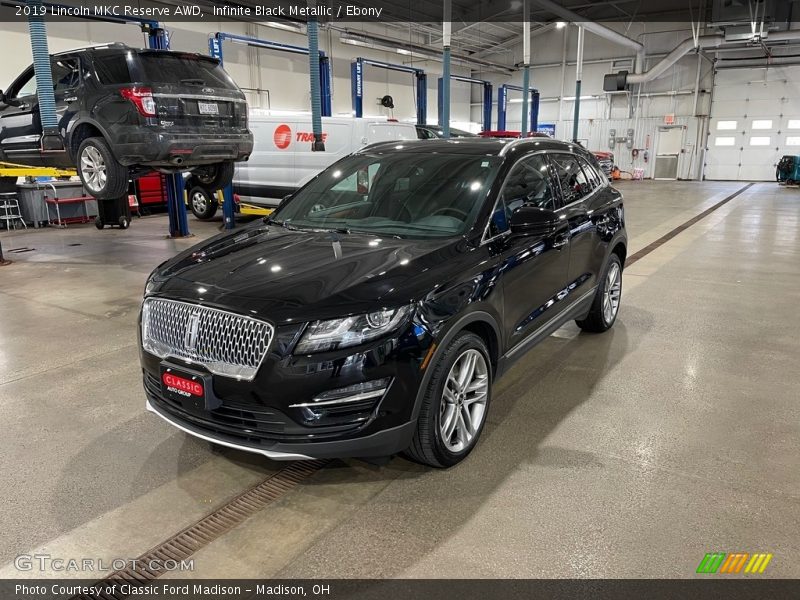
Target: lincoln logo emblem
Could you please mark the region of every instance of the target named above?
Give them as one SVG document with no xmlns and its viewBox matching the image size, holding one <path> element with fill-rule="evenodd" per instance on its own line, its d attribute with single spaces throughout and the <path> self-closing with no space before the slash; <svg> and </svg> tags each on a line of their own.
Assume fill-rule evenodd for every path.
<svg viewBox="0 0 800 600">
<path fill-rule="evenodd" d="M 198 312 L 194 312 L 189 318 L 184 335 L 184 345 L 186 350 L 193 351 L 196 346 L 200 321 L 200 317 Z"/>
</svg>

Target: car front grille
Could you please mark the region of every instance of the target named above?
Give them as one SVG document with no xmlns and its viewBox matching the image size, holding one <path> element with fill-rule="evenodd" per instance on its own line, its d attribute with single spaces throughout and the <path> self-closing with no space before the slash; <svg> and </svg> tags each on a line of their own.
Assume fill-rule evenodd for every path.
<svg viewBox="0 0 800 600">
<path fill-rule="evenodd" d="M 142 316 L 142 342 L 144 350 L 161 358 L 174 357 L 204 366 L 213 374 L 247 380 L 253 379 L 269 348 L 275 330 L 269 323 L 225 311 L 189 303 L 159 298 L 148 298 L 144 301 Z"/>
</svg>

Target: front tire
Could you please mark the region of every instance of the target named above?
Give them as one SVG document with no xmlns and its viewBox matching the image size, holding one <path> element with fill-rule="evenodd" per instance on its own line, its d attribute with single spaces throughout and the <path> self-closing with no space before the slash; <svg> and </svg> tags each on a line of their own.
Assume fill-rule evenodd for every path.
<svg viewBox="0 0 800 600">
<path fill-rule="evenodd" d="M 410 459 L 425 465 L 438 468 L 450 467 L 462 461 L 474 448 L 483 429 L 491 398 L 492 372 L 487 347 L 483 340 L 475 334 L 466 331 L 459 334 L 450 344 L 438 360 L 431 367 L 433 372 L 424 397 L 417 424 L 417 430 L 411 445 L 405 452 Z"/>
<path fill-rule="evenodd" d="M 612 327 L 617 317 L 622 295 L 622 264 L 620 259 L 616 254 L 612 253 L 608 261 L 588 315 L 585 319 L 576 321 L 577 325 L 584 331 L 596 333 L 603 333 Z"/>
<path fill-rule="evenodd" d="M 92 196 L 98 199 L 115 199 L 126 195 L 128 189 L 129 171 L 127 167 L 119 163 L 112 153 L 106 141 L 101 137 L 91 137 L 86 139 L 80 144 L 77 155 L 77 170 L 84 187 Z"/>
<path fill-rule="evenodd" d="M 205 187 L 197 186 L 190 189 L 188 196 L 191 210 L 196 218 L 202 220 L 208 220 L 214 217 L 218 208 L 218 203 L 209 193 Z"/>
</svg>

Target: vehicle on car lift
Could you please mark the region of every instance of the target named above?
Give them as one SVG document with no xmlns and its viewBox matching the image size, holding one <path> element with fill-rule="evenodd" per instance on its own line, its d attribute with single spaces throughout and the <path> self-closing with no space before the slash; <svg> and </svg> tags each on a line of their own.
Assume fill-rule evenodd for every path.
<svg viewBox="0 0 800 600">
<path fill-rule="evenodd" d="M 627 241 L 621 194 L 609 185 L 591 154 L 577 145 L 543 139 L 479 140 L 426 140 L 375 144 L 333 164 L 284 202 L 272 216 L 190 248 L 157 268 L 147 281 L 140 319 L 140 354 L 148 409 L 183 431 L 209 441 L 279 459 L 344 456 L 379 457 L 401 452 L 424 464 L 442 468 L 458 463 L 472 450 L 484 427 L 494 382 L 516 359 L 567 321 L 575 320 L 584 331 L 603 332 L 614 325 L 620 304 Z"/>
<path fill-rule="evenodd" d="M 416 128 L 413 124 L 378 118 L 322 117 L 322 123 L 325 152 L 312 152 L 313 133 L 310 115 L 280 116 L 268 116 L 257 109 L 250 112 L 250 125 L 254 138 L 254 149 L 249 161 L 237 164 L 233 180 L 234 191 L 244 203 L 271 208 L 276 207 L 282 198 L 298 189 L 329 165 L 367 145 L 383 141 L 417 140 Z M 215 182 L 208 180 L 203 173 L 191 173 L 186 180 L 190 209 L 197 218 L 204 220 L 212 218 L 218 209 Z"/>
<path fill-rule="evenodd" d="M 229 183 L 233 175 L 234 161 L 248 159 L 254 142 L 248 128 L 247 104 L 244 95 L 215 59 L 198 54 L 133 48 L 117 43 L 60 53 L 51 56 L 56 108 L 65 149 L 57 152 L 41 150 L 42 127 L 33 65 L 27 68 L 0 97 L 0 160 L 35 166 L 75 167 L 87 191 L 98 199 L 117 198 L 126 194 L 129 178 L 155 170 L 167 173 L 191 170 L 219 187 Z"/>
<path fill-rule="evenodd" d="M 784 183 L 790 185 L 800 183 L 800 156 L 790 155 L 784 155 L 778 162 L 776 169 L 776 180 L 780 183 Z"/>
</svg>

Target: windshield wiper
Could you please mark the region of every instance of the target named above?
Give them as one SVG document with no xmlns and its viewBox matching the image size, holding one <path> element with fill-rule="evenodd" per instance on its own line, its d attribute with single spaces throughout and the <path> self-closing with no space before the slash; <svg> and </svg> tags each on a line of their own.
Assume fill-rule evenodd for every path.
<svg viewBox="0 0 800 600">
<path fill-rule="evenodd" d="M 274 219 L 270 217 L 265 217 L 264 222 L 269 225 L 275 225 L 284 228 L 288 230 L 297 231 L 301 229 L 283 220 Z"/>
</svg>

